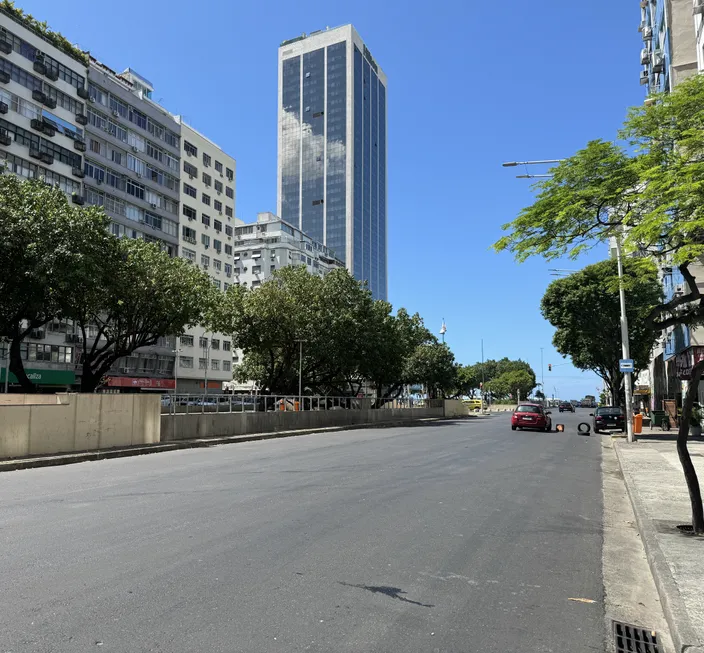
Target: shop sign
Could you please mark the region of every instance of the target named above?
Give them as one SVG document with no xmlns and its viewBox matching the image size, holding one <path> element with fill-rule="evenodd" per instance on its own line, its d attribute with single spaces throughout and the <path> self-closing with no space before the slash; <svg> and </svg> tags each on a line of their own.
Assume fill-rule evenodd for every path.
<svg viewBox="0 0 704 653">
<path fill-rule="evenodd" d="M 690 348 L 676 355 L 675 362 L 677 378 L 681 380 L 689 380 L 691 377 L 692 369 L 694 365 L 704 360 L 704 347 L 690 347 Z"/>
<path fill-rule="evenodd" d="M 108 387 L 134 388 L 171 390 L 175 390 L 175 379 L 169 379 L 144 378 L 138 377 L 108 377 L 107 384 Z"/>
<path fill-rule="evenodd" d="M 30 381 L 37 385 L 58 385 L 63 386 L 76 384 L 75 371 L 69 370 L 31 369 L 25 369 L 25 372 Z M 9 384 L 18 384 L 17 379 L 13 372 L 9 374 Z M 0 383 L 4 383 L 5 379 L 6 369 L 4 366 L 0 372 Z"/>
</svg>

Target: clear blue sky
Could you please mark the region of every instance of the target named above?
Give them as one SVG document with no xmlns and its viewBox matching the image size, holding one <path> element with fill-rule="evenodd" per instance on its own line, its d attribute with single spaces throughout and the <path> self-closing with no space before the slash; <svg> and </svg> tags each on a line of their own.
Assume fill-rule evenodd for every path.
<svg viewBox="0 0 704 653">
<path fill-rule="evenodd" d="M 353 23 L 388 76 L 389 292 L 392 303 L 421 313 L 432 330 L 438 331 L 444 316 L 448 327 L 447 340 L 461 363 L 477 362 L 483 337 L 486 358 L 519 357 L 531 363 L 540 378 L 540 347 L 545 347 L 545 384 L 550 395 L 554 385 L 563 399 L 594 393 L 599 380 L 565 365 L 548 374 L 547 363 L 563 363 L 551 346 L 552 328 L 540 316 L 538 305 L 555 265 L 536 260 L 522 265 L 488 251 L 501 229 L 531 198 L 530 184 L 499 164 L 504 160 L 558 158 L 570 154 L 591 138 L 612 138 L 629 107 L 645 97 L 638 82 L 639 12 L 637 1 L 594 0 L 584 3 L 559 0 L 524 1 L 448 0 L 441 2 L 358 0 L 354 3 L 325 0 L 259 0 L 253 3 L 230 0 L 124 0 L 114 3 L 86 0 L 17 0 L 17 4 L 116 70 L 132 67 L 155 84 L 154 98 L 174 113 L 179 113 L 237 159 L 237 216 L 251 222 L 258 211 L 276 210 L 277 47 L 282 40 L 328 26 Z M 556 267 L 578 267 L 606 254 L 603 248 L 576 264 L 571 262 Z"/>
</svg>

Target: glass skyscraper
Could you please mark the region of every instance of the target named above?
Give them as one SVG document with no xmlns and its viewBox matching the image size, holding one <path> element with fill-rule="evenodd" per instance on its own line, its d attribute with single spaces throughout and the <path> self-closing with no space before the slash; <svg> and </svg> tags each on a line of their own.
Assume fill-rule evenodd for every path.
<svg viewBox="0 0 704 653">
<path fill-rule="evenodd" d="M 284 220 L 297 226 L 312 238 L 327 245 L 358 279 L 366 281 L 375 299 L 387 299 L 386 77 L 353 27 L 347 25 L 301 36 L 284 42 L 279 49 L 278 173 L 278 214 Z"/>
</svg>

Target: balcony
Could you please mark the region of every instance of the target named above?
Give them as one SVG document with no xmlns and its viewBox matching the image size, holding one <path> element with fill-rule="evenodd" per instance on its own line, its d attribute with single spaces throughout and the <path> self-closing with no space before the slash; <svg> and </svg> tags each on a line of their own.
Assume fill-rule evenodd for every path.
<svg viewBox="0 0 704 653">
<path fill-rule="evenodd" d="M 77 123 L 84 126 L 88 124 L 88 119 L 87 115 L 80 113 L 75 114 L 75 119 Z"/>
<path fill-rule="evenodd" d="M 0 83 L 6 84 L 10 82 L 11 79 L 10 74 L 4 71 L 0 71 Z"/>
</svg>

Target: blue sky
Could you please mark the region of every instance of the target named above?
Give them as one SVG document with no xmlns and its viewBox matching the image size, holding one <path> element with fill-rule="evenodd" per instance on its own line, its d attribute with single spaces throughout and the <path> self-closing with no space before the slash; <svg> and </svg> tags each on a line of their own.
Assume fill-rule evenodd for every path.
<svg viewBox="0 0 704 653">
<path fill-rule="evenodd" d="M 388 77 L 389 300 L 422 314 L 431 330 L 438 331 L 444 316 L 448 327 L 447 340 L 461 363 L 479 361 L 482 337 L 486 358 L 519 357 L 531 363 L 540 377 L 540 347 L 545 347 L 545 386 L 567 399 L 594 393 L 599 380 L 563 364 L 549 373 L 546 365 L 564 363 L 551 346 L 552 327 L 539 316 L 538 303 L 551 278 L 548 267 L 578 268 L 606 254 L 603 248 L 576 263 L 550 264 L 537 260 L 517 266 L 508 255 L 496 255 L 488 249 L 500 235 L 500 227 L 532 200 L 529 182 L 515 179 L 513 170 L 501 168 L 501 161 L 564 157 L 594 138 L 612 138 L 628 107 L 644 100 L 639 82 L 639 3 L 599 0 L 583 3 L 560 0 L 446 1 L 438 3 L 359 0 L 353 3 L 315 0 L 241 2 L 232 0 L 122 0 L 118 4 L 88 0 L 17 0 L 17 4 L 116 70 L 132 67 L 155 84 L 154 99 L 198 128 L 237 159 L 237 216 L 251 222 L 259 211 L 276 210 L 277 47 L 282 40 L 328 26 L 353 23 Z"/>
</svg>

